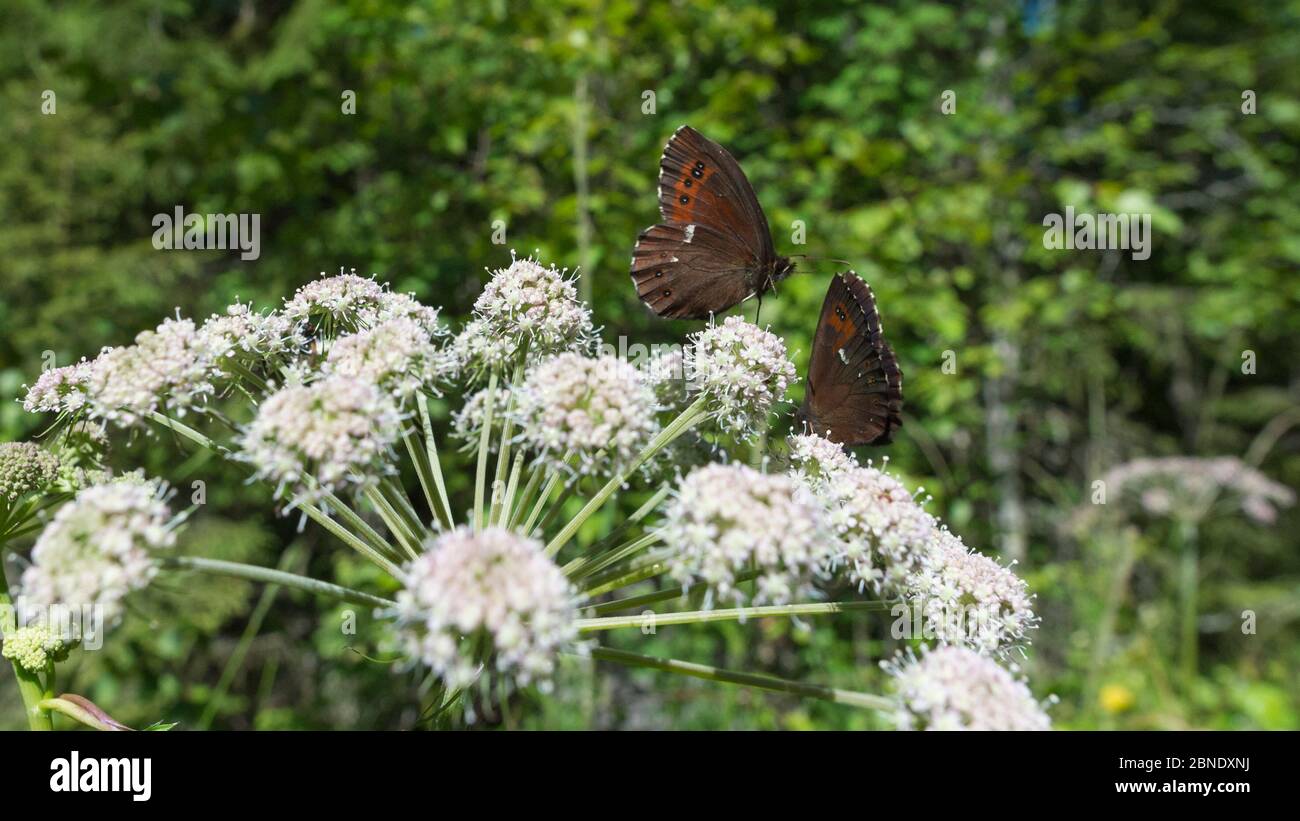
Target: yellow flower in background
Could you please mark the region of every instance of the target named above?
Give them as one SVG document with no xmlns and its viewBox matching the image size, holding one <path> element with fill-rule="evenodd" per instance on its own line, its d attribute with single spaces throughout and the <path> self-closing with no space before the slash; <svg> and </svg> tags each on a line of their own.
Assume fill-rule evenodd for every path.
<svg viewBox="0 0 1300 821">
<path fill-rule="evenodd" d="M 1132 708 L 1135 702 L 1135 696 L 1129 688 L 1121 684 L 1106 684 L 1101 689 L 1099 695 L 1099 703 L 1106 712 L 1113 714 L 1121 713 Z"/>
</svg>

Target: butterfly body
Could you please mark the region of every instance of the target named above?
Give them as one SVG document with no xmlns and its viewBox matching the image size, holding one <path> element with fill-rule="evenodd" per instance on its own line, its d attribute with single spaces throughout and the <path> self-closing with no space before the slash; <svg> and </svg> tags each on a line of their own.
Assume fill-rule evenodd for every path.
<svg viewBox="0 0 1300 821">
<path fill-rule="evenodd" d="M 804 401 L 796 413 L 796 425 L 846 446 L 888 444 L 901 424 L 902 373 L 893 350 L 884 339 L 883 328 L 873 293 L 868 285 L 853 271 L 835 275 L 828 290 L 813 342 Z"/>
<path fill-rule="evenodd" d="M 752 296 L 760 297 L 794 271 L 791 259 L 777 255 L 764 212 L 737 161 L 723 148 L 688 126 L 681 126 L 668 141 L 661 159 L 658 192 L 662 222 L 641 232 L 632 255 L 631 273 L 639 298 L 661 317 L 706 319 Z"/>
</svg>

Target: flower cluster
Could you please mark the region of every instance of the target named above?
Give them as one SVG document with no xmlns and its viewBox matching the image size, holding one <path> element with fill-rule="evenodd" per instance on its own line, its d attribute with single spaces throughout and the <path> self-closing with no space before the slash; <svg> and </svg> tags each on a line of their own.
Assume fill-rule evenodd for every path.
<svg viewBox="0 0 1300 821">
<path fill-rule="evenodd" d="M 1289 507 L 1295 503 L 1296 495 L 1291 488 L 1274 481 L 1236 457 L 1181 457 L 1141 458 L 1118 465 L 1103 475 L 1102 486 L 1115 502 L 1136 501 L 1141 509 L 1151 516 L 1199 517 L 1221 494 L 1235 501 L 1243 513 L 1255 522 L 1269 525 L 1276 520 L 1278 507 Z M 1079 528 L 1086 528 L 1102 506 L 1093 504 L 1082 507 L 1072 522 Z"/>
<path fill-rule="evenodd" d="M 882 665 L 890 672 L 897 692 L 894 719 L 898 728 L 908 730 L 951 730 L 1038 731 L 1051 729 L 1050 719 L 1022 680 L 987 657 L 962 647 L 941 647 L 922 654 L 919 658 L 910 654 Z"/>
<path fill-rule="evenodd" d="M 84 359 L 76 364 L 43 371 L 35 384 L 29 387 L 23 401 L 23 409 L 30 413 L 76 413 L 87 403 L 86 384 L 89 373 L 89 362 Z"/>
<path fill-rule="evenodd" d="M 670 574 L 685 586 L 702 582 L 724 599 L 744 600 L 738 585 L 742 573 L 752 568 L 757 574 L 756 602 L 787 603 L 793 596 L 807 591 L 814 575 L 829 562 L 830 541 L 824 537 L 826 528 L 821 509 L 804 486 L 790 476 L 763 473 L 743 465 L 714 465 L 693 470 L 682 482 L 666 511 L 662 531 Z"/>
<path fill-rule="evenodd" d="M 894 595 L 910 589 L 914 576 L 933 552 L 938 536 L 939 524 L 915 499 L 912 493 L 893 475 L 872 466 L 851 466 L 822 475 L 813 484 L 826 507 L 833 531 L 840 541 L 842 557 L 852 582 L 862 588 Z M 823 460 L 816 463 L 821 470 L 830 464 L 823 449 Z"/>
<path fill-rule="evenodd" d="M 447 361 L 441 350 L 432 342 L 427 327 L 413 318 L 403 316 L 383 321 L 369 329 L 341 337 L 333 343 L 322 369 L 325 373 L 373 383 L 402 400 L 422 389 L 434 389 L 437 381 L 447 369 Z"/>
<path fill-rule="evenodd" d="M 307 343 L 300 324 L 279 313 L 255 313 L 248 304 L 234 303 L 223 314 L 213 315 L 200 328 L 190 319 L 167 319 L 154 329 L 140 332 L 132 345 L 104 348 L 95 359 L 47 371 L 28 390 L 22 405 L 28 412 L 86 413 L 89 418 L 129 427 L 155 412 L 168 411 L 182 417 L 190 409 L 203 405 L 216 391 L 216 383 L 229 375 L 227 371 L 235 365 L 255 366 L 272 356 L 288 361 L 302 352 Z"/>
<path fill-rule="evenodd" d="M 913 606 L 919 609 L 935 638 L 942 644 L 964 644 L 983 651 L 996 653 L 1027 641 L 1027 631 L 1036 627 L 1038 620 L 1032 609 L 1032 597 L 1028 592 L 1026 583 L 1009 568 L 982 554 L 969 550 L 956 535 L 945 529 L 939 529 L 936 546 L 908 581 L 906 595 Z"/>
<path fill-rule="evenodd" d="M 233 362 L 242 361 L 256 365 L 272 356 L 289 361 L 303 352 L 308 342 L 301 323 L 280 312 L 255 312 L 250 304 L 235 302 L 228 306 L 224 313 L 212 315 L 199 329 L 200 345 L 217 368 L 222 368 Z"/>
<path fill-rule="evenodd" d="M 83 489 L 73 500 L 61 508 L 38 538 L 31 554 L 32 564 L 22 573 L 21 593 L 40 607 L 61 603 L 79 606 L 92 605 L 103 607 L 107 620 L 120 614 L 123 599 L 133 591 L 147 586 L 157 572 L 154 553 L 173 547 L 176 538 L 167 506 L 158 496 L 158 485 L 148 481 L 116 481 Z"/>
<path fill-rule="evenodd" d="M 54 483 L 59 476 L 60 464 L 58 457 L 33 443 L 7 443 L 0 443 L 0 502 L 14 503 L 23 496 L 41 492 Z"/>
<path fill-rule="evenodd" d="M 1028 641 L 1028 631 L 1038 625 L 1026 584 L 1011 569 L 969 548 L 917 502 L 915 496 L 895 476 L 872 466 L 860 466 L 837 445 L 820 437 L 803 435 L 789 439 L 791 469 L 815 490 L 839 543 L 833 565 L 843 565 L 851 582 L 860 588 L 903 599 L 923 616 L 927 636 L 943 644 L 961 644 L 997 654 Z"/>
<path fill-rule="evenodd" d="M 71 648 L 69 644 L 43 624 L 38 623 L 20 627 L 3 636 L 3 645 L 0 649 L 0 657 L 10 660 L 31 673 L 43 673 L 50 664 L 66 659 Z"/>
<path fill-rule="evenodd" d="M 822 436 L 803 434 L 790 436 L 788 440 L 790 468 L 804 475 L 811 482 L 818 485 L 831 481 L 835 477 L 858 467 L 858 461 L 840 445 Z"/>
<path fill-rule="evenodd" d="M 422 661 L 451 688 L 465 687 L 476 680 L 484 664 L 522 686 L 533 682 L 545 687 L 554 670 L 556 653 L 576 640 L 574 591 L 560 569 L 544 554 L 542 543 L 501 528 L 489 528 L 477 533 L 462 528 L 443 534 L 426 546 L 426 551 L 407 568 L 404 588 L 398 595 L 397 615 L 400 639 L 407 654 Z"/>
<path fill-rule="evenodd" d="M 132 426 L 152 412 L 164 409 L 183 415 L 190 408 L 206 400 L 215 391 L 212 382 L 213 360 L 191 319 L 167 319 L 152 331 L 146 330 L 137 335 L 134 345 L 105 349 L 90 363 L 85 385 L 93 417 L 108 420 L 123 426 Z"/>
<path fill-rule="evenodd" d="M 370 382 L 342 377 L 328 377 L 314 383 L 285 386 L 265 400 L 241 438 L 241 457 L 255 466 L 257 476 L 276 485 L 277 495 L 289 494 L 294 498 L 312 501 L 347 484 L 366 486 L 389 470 L 387 458 L 402 429 L 402 417 L 393 399 Z"/>
<path fill-rule="evenodd" d="M 329 277 L 322 273 L 320 278 L 301 287 L 285 304 L 282 312 L 291 320 L 305 323 L 329 337 L 340 331 L 346 332 L 371 328 L 390 320 L 402 318 L 418 322 L 430 337 L 444 335 L 445 331 L 439 324 L 439 310 L 421 304 L 410 295 L 391 291 L 373 279 L 359 276 L 353 271 Z"/>
<path fill-rule="evenodd" d="M 751 439 L 766 427 L 768 416 L 778 402 L 784 399 L 789 385 L 796 380 L 794 364 L 789 360 L 783 339 L 737 316 L 730 317 L 694 335 L 685 356 L 690 388 L 705 399 L 707 410 L 720 429 L 740 439 Z"/>
<path fill-rule="evenodd" d="M 527 259 L 515 259 L 508 268 L 495 272 L 474 304 L 474 318 L 453 342 L 453 352 L 459 364 L 473 372 L 512 365 L 525 350 L 530 359 L 589 347 L 594 334 L 590 311 L 577 297 L 577 291 L 565 271 Z"/>
<path fill-rule="evenodd" d="M 655 393 L 635 367 L 615 357 L 588 358 L 574 353 L 565 353 L 545 360 L 533 368 L 516 392 L 516 418 L 521 426 L 521 440 L 556 468 L 574 458 L 579 472 L 601 475 L 613 474 L 630 462 L 653 437 L 657 429 Z"/>
</svg>

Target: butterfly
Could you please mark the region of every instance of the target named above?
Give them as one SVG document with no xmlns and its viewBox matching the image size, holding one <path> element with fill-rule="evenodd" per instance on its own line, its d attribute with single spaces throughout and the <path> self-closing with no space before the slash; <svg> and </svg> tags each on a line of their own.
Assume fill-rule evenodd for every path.
<svg viewBox="0 0 1300 821">
<path fill-rule="evenodd" d="M 706 319 L 756 294 L 759 299 L 795 269 L 790 259 L 777 255 L 766 217 L 747 178 L 734 158 L 724 148 L 685 124 L 667 141 L 661 160 L 658 192 L 662 222 L 641 232 L 631 258 L 631 277 L 641 300 L 660 317 Z"/>
<path fill-rule="evenodd" d="M 856 273 L 849 271 L 834 276 L 825 298 L 812 347 L 804 401 L 795 416 L 797 426 L 847 446 L 889 444 L 896 430 L 901 427 L 902 375 L 895 354 L 884 338 L 882 323 L 871 288 Z"/>
</svg>

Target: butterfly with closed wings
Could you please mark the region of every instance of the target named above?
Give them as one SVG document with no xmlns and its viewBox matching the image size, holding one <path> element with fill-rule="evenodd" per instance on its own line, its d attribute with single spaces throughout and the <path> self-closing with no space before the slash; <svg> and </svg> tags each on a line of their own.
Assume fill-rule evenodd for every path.
<svg viewBox="0 0 1300 821">
<path fill-rule="evenodd" d="M 795 269 L 790 259 L 777 255 L 766 217 L 749 182 L 736 161 L 724 148 L 685 124 L 672 135 L 661 157 L 658 194 L 663 222 L 641 232 L 632 255 L 631 273 L 639 298 L 659 316 L 669 318 L 707 319 L 755 295 L 759 298 Z"/>
<path fill-rule="evenodd" d="M 812 347 L 804 401 L 795 416 L 797 426 L 845 446 L 889 444 L 896 430 L 901 427 L 902 374 L 893 351 L 884 338 L 882 325 L 873 293 L 867 283 L 851 270 L 834 276 L 825 298 Z"/>
</svg>

